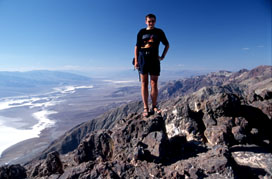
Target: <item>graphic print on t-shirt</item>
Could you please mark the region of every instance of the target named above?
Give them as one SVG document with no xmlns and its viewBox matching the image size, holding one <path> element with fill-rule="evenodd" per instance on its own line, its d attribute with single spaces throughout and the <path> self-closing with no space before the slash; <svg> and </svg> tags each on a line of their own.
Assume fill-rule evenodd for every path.
<svg viewBox="0 0 272 179">
<path fill-rule="evenodd" d="M 145 48 L 146 49 L 154 47 L 155 35 L 153 34 L 145 34 L 142 36 L 143 42 L 143 46 L 140 48 Z"/>
</svg>

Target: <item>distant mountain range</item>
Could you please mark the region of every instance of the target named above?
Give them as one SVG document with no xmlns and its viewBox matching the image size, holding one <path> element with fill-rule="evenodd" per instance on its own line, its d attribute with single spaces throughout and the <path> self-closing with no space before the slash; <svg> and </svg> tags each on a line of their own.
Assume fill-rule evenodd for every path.
<svg viewBox="0 0 272 179">
<path fill-rule="evenodd" d="M 41 70 L 37 70 L 39 71 L 19 72 L 9 72 L 1 71 L 0 74 L 0 97 L 13 96 L 29 94 L 34 93 L 38 93 L 42 92 L 46 90 L 50 87 L 69 85 L 74 85 L 87 84 L 91 82 L 91 79 L 87 77 L 66 72 L 53 71 Z"/>
<path fill-rule="evenodd" d="M 83 85 L 88 84 L 95 81 L 100 82 L 94 78 L 90 78 L 81 73 L 74 71 L 76 72 L 47 71 L 49 70 L 35 70 L 37 71 L 18 72 L 0 71 L 0 97 L 6 97 L 26 95 L 46 92 L 52 88 L 57 86 L 78 85 Z M 160 79 L 161 82 L 170 80 L 168 79 L 173 79 L 186 78 L 198 75 L 206 74 L 208 71 L 197 71 L 189 70 L 175 71 L 163 70 Z M 122 80 L 130 80 L 134 79 L 136 82 L 138 79 L 138 71 L 133 71 L 133 67 L 131 70 L 116 72 L 112 72 L 102 73 L 97 77 L 101 80 L 103 79 Z M 89 75 L 96 75 L 92 74 L 91 71 Z"/>
<path fill-rule="evenodd" d="M 243 69 L 236 72 L 224 71 L 212 72 L 205 75 L 201 75 L 185 78 L 178 80 L 170 81 L 164 84 L 160 90 L 160 99 L 163 100 L 179 96 L 183 96 L 189 94 L 198 90 L 204 87 L 220 86 L 224 86 L 229 85 L 229 88 L 241 88 L 246 91 L 250 90 L 251 92 L 256 89 L 263 89 L 267 88 L 272 91 L 271 79 L 272 77 L 272 66 L 260 66 L 251 70 Z"/>
</svg>

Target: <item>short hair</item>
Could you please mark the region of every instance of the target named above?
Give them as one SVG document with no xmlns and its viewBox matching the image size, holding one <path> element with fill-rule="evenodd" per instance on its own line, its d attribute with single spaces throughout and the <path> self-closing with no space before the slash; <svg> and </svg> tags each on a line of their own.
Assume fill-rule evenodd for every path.
<svg viewBox="0 0 272 179">
<path fill-rule="evenodd" d="M 144 19 L 150 18 L 154 18 L 156 21 L 156 16 L 153 14 L 149 14 L 145 16 L 147 17 Z"/>
</svg>

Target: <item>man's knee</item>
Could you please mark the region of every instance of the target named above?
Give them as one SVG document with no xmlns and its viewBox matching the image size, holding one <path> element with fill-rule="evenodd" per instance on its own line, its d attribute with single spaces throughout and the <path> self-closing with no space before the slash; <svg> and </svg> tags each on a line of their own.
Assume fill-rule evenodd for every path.
<svg viewBox="0 0 272 179">
<path fill-rule="evenodd" d="M 141 83 L 142 87 L 147 88 L 148 88 L 148 82 L 143 82 Z"/>
<path fill-rule="evenodd" d="M 153 89 L 156 88 L 154 89 L 158 88 L 158 84 L 157 80 L 151 80 L 151 86 Z"/>
<path fill-rule="evenodd" d="M 148 87 L 148 79 L 142 79 L 141 83 L 142 87 Z"/>
</svg>

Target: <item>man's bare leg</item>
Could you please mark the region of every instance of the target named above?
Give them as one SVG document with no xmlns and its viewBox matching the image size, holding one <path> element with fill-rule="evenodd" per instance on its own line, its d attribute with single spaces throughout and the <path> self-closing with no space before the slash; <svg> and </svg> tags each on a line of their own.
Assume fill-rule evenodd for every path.
<svg viewBox="0 0 272 179">
<path fill-rule="evenodd" d="M 144 115 L 146 116 L 148 115 L 148 74 L 147 74 L 142 75 L 141 73 L 141 90 L 142 98 L 144 105 L 144 110 L 145 108 Z M 147 113 L 145 113 L 146 111 Z"/>
<path fill-rule="evenodd" d="M 157 104 L 158 90 L 158 76 L 151 75 L 151 93 L 152 105 L 154 108 Z M 155 108 L 154 110 L 156 110 Z"/>
</svg>

